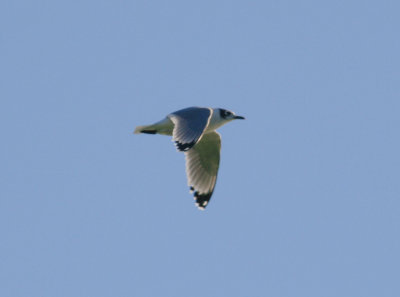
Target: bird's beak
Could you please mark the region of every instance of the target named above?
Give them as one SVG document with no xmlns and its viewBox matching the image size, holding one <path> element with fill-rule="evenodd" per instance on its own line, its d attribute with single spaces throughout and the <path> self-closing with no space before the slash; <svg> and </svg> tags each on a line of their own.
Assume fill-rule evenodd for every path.
<svg viewBox="0 0 400 297">
<path fill-rule="evenodd" d="M 238 116 L 236 115 L 235 114 L 234 119 L 240 119 L 244 120 L 246 118 L 242 116 Z"/>
</svg>

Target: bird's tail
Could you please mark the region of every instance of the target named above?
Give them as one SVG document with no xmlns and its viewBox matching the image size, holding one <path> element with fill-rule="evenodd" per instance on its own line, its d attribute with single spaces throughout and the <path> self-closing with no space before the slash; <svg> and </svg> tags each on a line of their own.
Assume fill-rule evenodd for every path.
<svg viewBox="0 0 400 297">
<path fill-rule="evenodd" d="M 143 133 L 150 134 L 156 134 L 157 132 L 154 126 L 155 125 L 147 125 L 145 126 L 139 126 L 135 128 L 134 133 L 135 134 Z"/>
</svg>

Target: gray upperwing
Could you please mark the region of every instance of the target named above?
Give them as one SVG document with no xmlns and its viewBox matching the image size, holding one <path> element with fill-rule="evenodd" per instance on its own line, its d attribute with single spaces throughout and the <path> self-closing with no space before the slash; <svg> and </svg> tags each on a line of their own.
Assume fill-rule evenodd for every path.
<svg viewBox="0 0 400 297">
<path fill-rule="evenodd" d="M 212 114 L 212 109 L 209 108 L 191 107 L 189 108 L 183 109 L 172 113 L 168 116 L 174 124 L 173 137 L 173 141 L 175 142 L 176 146 L 179 151 L 187 151 L 193 147 L 197 143 L 201 137 L 204 131 L 207 127 Z"/>
<path fill-rule="evenodd" d="M 208 203 L 213 193 L 215 187 L 218 171 L 220 159 L 221 138 L 217 132 L 214 131 L 209 133 L 204 134 L 200 141 L 189 151 L 185 152 L 186 162 L 186 171 L 190 190 L 194 192 L 194 198 L 197 205 L 200 209 L 204 209 Z"/>
</svg>

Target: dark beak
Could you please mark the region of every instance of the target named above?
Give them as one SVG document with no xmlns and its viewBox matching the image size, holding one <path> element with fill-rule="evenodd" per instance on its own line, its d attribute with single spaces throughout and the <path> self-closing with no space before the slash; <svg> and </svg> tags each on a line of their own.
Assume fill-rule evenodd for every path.
<svg viewBox="0 0 400 297">
<path fill-rule="evenodd" d="M 238 116 L 236 115 L 235 114 L 234 119 L 240 119 L 244 120 L 246 118 L 242 116 Z"/>
</svg>

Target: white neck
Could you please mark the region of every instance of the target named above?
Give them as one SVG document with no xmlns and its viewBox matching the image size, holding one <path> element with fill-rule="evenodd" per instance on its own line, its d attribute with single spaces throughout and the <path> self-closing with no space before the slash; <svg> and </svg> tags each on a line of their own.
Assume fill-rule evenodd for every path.
<svg viewBox="0 0 400 297">
<path fill-rule="evenodd" d="M 211 118 L 207 127 L 206 132 L 210 132 L 215 130 L 217 129 L 228 122 L 230 122 L 229 121 L 220 117 L 220 115 L 219 110 L 213 110 Z"/>
</svg>

